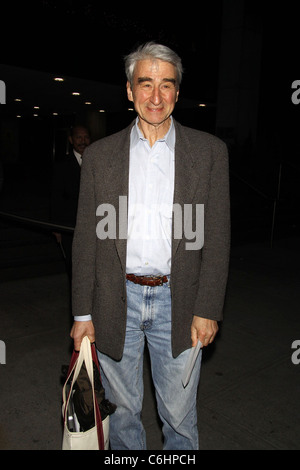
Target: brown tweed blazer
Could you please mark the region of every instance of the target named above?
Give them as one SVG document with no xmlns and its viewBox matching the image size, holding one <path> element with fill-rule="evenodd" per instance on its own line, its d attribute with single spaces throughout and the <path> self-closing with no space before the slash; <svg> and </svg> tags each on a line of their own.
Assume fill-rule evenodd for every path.
<svg viewBox="0 0 300 470">
<path fill-rule="evenodd" d="M 171 291 L 172 299 L 172 349 L 174 358 L 191 346 L 190 329 L 193 315 L 216 320 L 222 320 L 222 313 L 227 280 L 230 238 L 229 193 L 228 162 L 226 145 L 220 140 L 209 134 L 185 127 L 174 121 L 176 131 L 174 204 L 204 204 L 204 247 L 200 250 L 187 250 L 185 235 L 172 241 Z M 97 141 L 87 148 L 83 157 L 79 203 L 73 245 L 73 274 L 72 301 L 73 315 L 92 315 L 96 333 L 96 345 L 99 350 L 117 360 L 121 359 L 123 350 L 126 324 L 126 239 L 99 239 L 96 234 L 96 228 L 99 218 L 95 213 L 99 204 L 108 203 L 115 207 L 117 218 L 117 236 L 119 232 L 118 221 L 119 196 L 128 196 L 129 158 L 130 134 L 132 125 L 120 132 Z"/>
</svg>

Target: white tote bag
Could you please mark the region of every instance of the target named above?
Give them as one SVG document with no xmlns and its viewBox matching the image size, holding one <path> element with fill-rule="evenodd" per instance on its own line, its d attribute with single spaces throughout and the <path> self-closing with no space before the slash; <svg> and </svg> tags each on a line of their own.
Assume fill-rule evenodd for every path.
<svg viewBox="0 0 300 470">
<path fill-rule="evenodd" d="M 63 422 L 63 435 L 62 450 L 109 450 L 109 415 L 102 421 L 98 404 L 95 397 L 94 384 L 94 379 L 93 362 L 95 362 L 99 368 L 95 347 L 86 336 L 82 341 L 79 353 L 74 351 L 71 360 L 68 373 L 68 376 L 63 388 L 63 404 L 62 408 Z M 69 419 L 74 419 L 70 412 L 71 399 L 74 385 L 81 369 L 84 362 L 92 388 L 94 408 L 95 426 L 87 431 L 70 431 Z M 70 386 L 70 377 L 74 370 L 72 381 Z"/>
</svg>

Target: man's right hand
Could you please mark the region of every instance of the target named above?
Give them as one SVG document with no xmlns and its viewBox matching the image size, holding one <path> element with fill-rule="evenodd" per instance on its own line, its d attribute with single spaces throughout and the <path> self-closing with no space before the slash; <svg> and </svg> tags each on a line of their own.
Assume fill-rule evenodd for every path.
<svg viewBox="0 0 300 470">
<path fill-rule="evenodd" d="M 95 331 L 94 326 L 92 321 L 74 321 L 70 334 L 71 337 L 74 341 L 74 348 L 75 352 L 80 350 L 81 343 L 84 337 L 88 336 L 91 342 L 91 343 L 95 342 Z"/>
</svg>

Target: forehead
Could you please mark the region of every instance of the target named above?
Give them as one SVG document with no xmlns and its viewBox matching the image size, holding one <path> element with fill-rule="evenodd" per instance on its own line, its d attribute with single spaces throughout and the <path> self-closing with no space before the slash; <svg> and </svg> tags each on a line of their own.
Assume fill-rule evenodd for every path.
<svg viewBox="0 0 300 470">
<path fill-rule="evenodd" d="M 134 72 L 134 78 L 137 79 L 140 77 L 158 78 L 163 79 L 168 78 L 172 78 L 176 79 L 176 70 L 174 65 L 168 62 L 157 59 L 144 59 L 146 60 L 141 60 L 137 62 Z"/>
<path fill-rule="evenodd" d="M 73 137 L 80 135 L 89 135 L 87 129 L 86 129 L 83 127 L 76 127 L 75 129 L 74 127 L 73 133 Z"/>
</svg>

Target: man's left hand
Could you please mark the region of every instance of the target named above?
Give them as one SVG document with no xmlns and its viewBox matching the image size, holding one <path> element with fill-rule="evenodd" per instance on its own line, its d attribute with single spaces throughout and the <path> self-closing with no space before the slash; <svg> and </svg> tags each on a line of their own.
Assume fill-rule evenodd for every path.
<svg viewBox="0 0 300 470">
<path fill-rule="evenodd" d="M 192 347 L 196 346 L 198 339 L 202 344 L 202 346 L 206 346 L 211 343 L 212 343 L 218 331 L 218 325 L 217 321 L 204 318 L 196 316 L 194 316 L 191 327 L 191 331 Z"/>
</svg>

